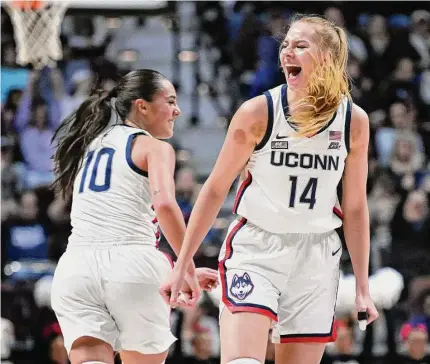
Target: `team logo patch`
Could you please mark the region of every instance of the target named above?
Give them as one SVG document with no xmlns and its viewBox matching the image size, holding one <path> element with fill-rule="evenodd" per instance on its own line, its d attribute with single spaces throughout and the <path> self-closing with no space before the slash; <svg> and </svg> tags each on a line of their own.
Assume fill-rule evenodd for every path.
<svg viewBox="0 0 430 364">
<path fill-rule="evenodd" d="M 233 278 L 230 289 L 230 293 L 236 298 L 240 300 L 244 300 L 246 297 L 250 295 L 254 288 L 254 286 L 248 273 L 244 272 L 243 276 L 238 276 L 236 273 L 233 277 Z"/>
<path fill-rule="evenodd" d="M 271 149 L 288 149 L 288 141 L 272 141 L 271 144 Z"/>
<path fill-rule="evenodd" d="M 330 142 L 330 144 L 328 148 L 329 150 L 333 149 L 338 150 L 336 149 L 340 149 L 341 145 L 340 147 L 340 142 Z"/>
</svg>

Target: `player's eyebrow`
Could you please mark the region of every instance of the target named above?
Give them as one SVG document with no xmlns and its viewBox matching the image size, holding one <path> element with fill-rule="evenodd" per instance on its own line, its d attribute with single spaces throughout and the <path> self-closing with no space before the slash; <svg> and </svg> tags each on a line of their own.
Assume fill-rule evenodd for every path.
<svg viewBox="0 0 430 364">
<path fill-rule="evenodd" d="M 172 98 L 176 100 L 177 99 L 176 95 L 170 95 L 167 97 L 168 99 Z"/>
<path fill-rule="evenodd" d="M 302 43 L 309 43 L 309 41 L 304 39 L 300 39 L 296 40 L 297 39 L 294 39 L 290 40 L 291 42 Z M 288 44 L 289 42 L 289 40 L 285 40 L 284 39 L 283 44 Z"/>
</svg>

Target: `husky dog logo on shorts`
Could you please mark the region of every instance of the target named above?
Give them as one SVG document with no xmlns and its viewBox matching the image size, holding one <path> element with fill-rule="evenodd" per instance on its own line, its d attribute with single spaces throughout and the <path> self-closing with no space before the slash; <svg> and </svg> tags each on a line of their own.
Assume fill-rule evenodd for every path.
<svg viewBox="0 0 430 364">
<path fill-rule="evenodd" d="M 235 297 L 240 300 L 244 300 L 253 290 L 254 286 L 248 273 L 244 272 L 243 276 L 238 276 L 236 273 L 233 277 L 233 278 L 230 289 L 230 293 Z"/>
</svg>

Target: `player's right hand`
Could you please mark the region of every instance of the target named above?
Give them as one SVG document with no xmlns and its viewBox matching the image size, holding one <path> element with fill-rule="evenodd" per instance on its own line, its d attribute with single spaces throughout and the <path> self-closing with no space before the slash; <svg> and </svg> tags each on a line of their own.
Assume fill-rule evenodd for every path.
<svg viewBox="0 0 430 364">
<path fill-rule="evenodd" d="M 187 272 L 185 273 L 180 269 L 179 265 L 176 265 L 173 270 L 164 283 L 160 287 L 159 291 L 166 303 L 173 307 L 184 306 L 192 306 L 196 304 L 200 296 L 200 287 L 194 269 L 192 273 Z"/>
<path fill-rule="evenodd" d="M 379 314 L 377 310 L 369 293 L 368 292 L 364 294 L 358 293 L 357 292 L 355 301 L 356 305 L 356 309 L 357 319 L 358 317 L 358 312 L 367 312 L 367 319 L 365 323 L 364 328 L 379 317 Z M 363 328 L 359 328 L 364 331 Z"/>
<path fill-rule="evenodd" d="M 168 276 L 166 280 L 160 287 L 159 292 L 162 296 L 164 301 L 168 304 L 174 307 L 178 300 L 180 293 L 180 288 L 184 282 L 184 274 L 177 269 L 176 265 Z"/>
<path fill-rule="evenodd" d="M 180 294 L 178 301 L 179 306 L 195 306 L 200 298 L 201 294 L 201 291 L 199 278 L 195 270 L 191 272 L 186 273 L 185 277 L 185 281 L 181 288 L 182 298 Z"/>
</svg>

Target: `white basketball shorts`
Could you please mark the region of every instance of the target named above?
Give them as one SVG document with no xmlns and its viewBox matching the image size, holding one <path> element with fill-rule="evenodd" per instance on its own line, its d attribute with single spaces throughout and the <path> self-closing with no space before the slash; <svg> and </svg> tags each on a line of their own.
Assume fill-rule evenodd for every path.
<svg viewBox="0 0 430 364">
<path fill-rule="evenodd" d="M 100 243 L 96 245 L 70 245 L 61 258 L 56 269 L 53 281 L 51 302 L 64 336 L 65 347 L 69 353 L 74 341 L 83 336 L 95 337 L 111 345 L 114 351 L 131 350 L 146 354 L 153 354 L 165 352 L 176 339 L 172 334 L 170 328 L 170 308 L 163 300 L 158 291 L 161 284 L 173 267 L 167 257 L 153 246 L 140 244 L 114 245 Z"/>
<path fill-rule="evenodd" d="M 274 234 L 261 229 L 244 218 L 240 218 L 231 224 L 219 256 L 219 269 L 222 287 L 222 300 L 220 304 L 220 314 L 225 306 L 232 312 L 253 312 L 267 316 L 275 322 L 272 337 L 273 343 L 312 342 L 330 342 L 335 340 L 334 316 L 339 278 L 339 264 L 342 251 L 342 245 L 339 236 L 335 231 L 319 234 Z"/>
</svg>

